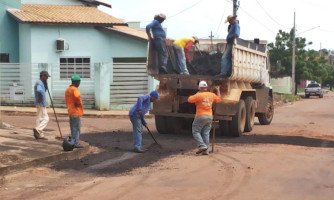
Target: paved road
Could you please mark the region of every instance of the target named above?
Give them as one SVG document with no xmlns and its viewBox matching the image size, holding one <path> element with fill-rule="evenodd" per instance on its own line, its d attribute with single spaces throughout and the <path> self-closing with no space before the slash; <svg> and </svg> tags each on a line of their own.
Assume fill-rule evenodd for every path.
<svg viewBox="0 0 334 200">
<path fill-rule="evenodd" d="M 146 134 L 144 138 L 144 143 L 150 150 L 143 154 L 136 154 L 131 152 L 131 127 L 128 119 L 85 118 L 82 139 L 88 142 L 94 147 L 95 153 L 78 160 L 58 162 L 48 166 L 32 169 L 5 177 L 0 188 L 0 199 L 138 199 L 231 199 L 235 200 L 252 199 L 285 199 L 289 200 L 302 199 L 333 199 L 334 191 L 334 173 L 333 169 L 334 161 L 334 96 L 331 92 L 322 99 L 314 98 L 307 99 L 277 108 L 273 123 L 269 126 L 256 125 L 252 132 L 240 138 L 233 138 L 219 137 L 213 154 L 206 156 L 195 156 L 195 143 L 190 135 L 156 135 L 162 145 L 162 149 L 152 144 L 152 139 Z M 33 122 L 33 117 L 4 116 L 5 121 L 21 128 L 29 128 Z M 57 134 L 54 120 L 49 125 L 50 134 Z M 68 132 L 67 119 L 61 118 L 62 129 Z M 152 128 L 155 120 L 149 119 L 149 124 Z"/>
</svg>

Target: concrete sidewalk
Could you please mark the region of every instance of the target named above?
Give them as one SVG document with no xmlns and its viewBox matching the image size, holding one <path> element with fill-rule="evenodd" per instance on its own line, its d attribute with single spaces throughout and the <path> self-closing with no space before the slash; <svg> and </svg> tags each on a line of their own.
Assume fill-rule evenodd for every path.
<svg viewBox="0 0 334 200">
<path fill-rule="evenodd" d="M 80 141 L 84 148 L 75 149 L 69 152 L 64 152 L 62 148 L 62 140 L 56 140 L 53 135 L 46 135 L 48 140 L 36 140 L 33 136 L 32 130 L 25 129 L 11 128 L 4 128 L 0 130 L 0 177 L 10 173 L 17 171 L 26 169 L 30 167 L 40 166 L 45 164 L 63 160 L 79 158 L 79 157 L 87 154 L 90 150 L 89 146 L 87 143 Z"/>
<path fill-rule="evenodd" d="M 102 111 L 91 109 L 84 109 L 84 117 L 90 116 L 97 117 L 128 117 L 128 112 L 130 111 L 122 110 L 114 110 Z M 0 106 L 0 111 L 4 113 L 14 114 L 17 115 L 35 115 L 36 113 L 36 108 L 34 107 L 26 107 L 8 106 Z M 66 116 L 68 115 L 67 110 L 66 108 L 55 108 L 56 114 L 60 116 Z M 47 108 L 48 115 L 52 115 L 54 112 L 52 108 Z"/>
</svg>

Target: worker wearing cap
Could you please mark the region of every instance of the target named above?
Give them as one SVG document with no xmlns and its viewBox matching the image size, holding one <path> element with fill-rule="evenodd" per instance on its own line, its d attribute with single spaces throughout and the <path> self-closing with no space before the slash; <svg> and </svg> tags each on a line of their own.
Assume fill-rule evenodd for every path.
<svg viewBox="0 0 334 200">
<path fill-rule="evenodd" d="M 180 71 L 180 74 L 189 75 L 189 74 L 186 63 L 190 63 L 191 62 L 190 51 L 193 45 L 195 45 L 200 42 L 199 41 L 197 37 L 195 36 L 191 37 L 185 37 L 178 39 L 174 41 L 174 49 L 176 56 L 177 63 L 179 67 Z"/>
<path fill-rule="evenodd" d="M 166 20 L 166 15 L 165 15 L 161 13 L 154 16 L 154 20 L 149 24 L 146 27 L 146 32 L 149 39 L 149 41 L 153 43 L 153 46 L 157 52 L 158 56 L 158 60 L 159 72 L 162 73 L 168 73 L 167 70 L 167 64 L 168 58 L 166 46 L 165 42 L 166 36 L 166 34 L 161 24 Z"/>
<path fill-rule="evenodd" d="M 72 141 L 75 148 L 80 148 L 82 147 L 79 142 L 81 123 L 81 118 L 83 115 L 83 106 L 81 97 L 80 92 L 78 88 L 81 82 L 81 78 L 78 74 L 74 74 L 71 78 L 72 84 L 66 89 L 65 94 L 65 101 L 67 106 L 69 118 L 71 134 L 71 141 Z"/>
<path fill-rule="evenodd" d="M 129 114 L 130 120 L 133 126 L 133 141 L 134 139 L 133 147 L 134 151 L 138 153 L 142 153 L 145 151 L 142 147 L 142 125 L 147 126 L 147 122 L 146 122 L 144 117 L 145 115 L 149 110 L 151 102 L 155 102 L 155 101 L 159 100 L 159 94 L 157 91 L 153 91 L 149 94 L 143 95 L 139 97 L 138 98 L 136 103 L 131 108 L 129 112 Z"/>
<path fill-rule="evenodd" d="M 46 108 L 47 104 L 46 99 L 46 90 L 48 89 L 47 85 L 47 81 L 48 77 L 50 77 L 49 73 L 46 71 L 41 71 L 40 74 L 40 79 L 35 83 L 34 87 L 35 105 L 37 109 L 36 126 L 33 130 L 35 139 L 46 139 L 43 131 L 44 129 L 47 125 L 49 121 L 49 117 Z"/>
<path fill-rule="evenodd" d="M 225 23 L 229 22 L 228 34 L 226 38 L 227 44 L 223 55 L 221 61 L 221 73 L 217 76 L 220 76 L 224 78 L 226 78 L 231 75 L 232 69 L 232 50 L 234 42 L 235 39 L 239 37 L 240 33 L 240 28 L 239 23 L 236 19 L 237 16 L 235 16 L 229 15 L 226 20 Z"/>
<path fill-rule="evenodd" d="M 208 84 L 204 81 L 200 81 L 199 86 L 198 85 L 199 90 L 196 94 L 189 97 L 188 100 L 189 103 L 195 103 L 196 108 L 196 112 L 194 120 L 192 126 L 192 133 L 194 138 L 197 142 L 198 150 L 196 154 L 202 153 L 204 155 L 208 155 L 209 153 L 208 149 L 209 145 L 209 139 L 212 121 L 213 120 L 212 107 L 213 103 L 221 102 L 220 88 L 215 88 L 215 93 L 208 91 Z"/>
</svg>

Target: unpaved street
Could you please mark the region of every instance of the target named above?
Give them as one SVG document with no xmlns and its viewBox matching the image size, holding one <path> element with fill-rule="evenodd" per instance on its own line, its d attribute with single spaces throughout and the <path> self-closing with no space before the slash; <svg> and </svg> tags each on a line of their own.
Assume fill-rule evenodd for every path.
<svg viewBox="0 0 334 200">
<path fill-rule="evenodd" d="M 8 175 L 0 186 L 0 199 L 119 199 L 123 200 L 132 199 L 169 199 L 190 199 L 227 199 L 238 200 L 251 199 L 268 200 L 273 199 L 296 200 L 300 199 L 329 200 L 334 198 L 334 93 L 328 93 L 323 99 L 315 98 L 306 99 L 276 108 L 274 119 L 271 125 L 267 126 L 256 125 L 251 133 L 239 138 L 218 137 L 214 153 L 207 156 L 195 156 L 195 143 L 191 135 L 155 135 L 164 148 L 156 146 L 148 135 L 144 134 L 144 145 L 150 150 L 142 155 L 131 152 L 131 124 L 128 119 L 92 118 L 84 118 L 82 139 L 92 145 L 92 154 L 78 160 L 60 162 L 14 174 Z M 34 122 L 34 117 L 3 116 L 4 121 L 17 127 L 30 128 Z M 48 128 L 51 134 L 57 134 L 56 122 L 52 119 Z M 64 132 L 68 132 L 68 123 L 66 117 L 61 117 L 61 126 Z M 154 119 L 149 119 L 149 125 L 155 134 Z"/>
</svg>

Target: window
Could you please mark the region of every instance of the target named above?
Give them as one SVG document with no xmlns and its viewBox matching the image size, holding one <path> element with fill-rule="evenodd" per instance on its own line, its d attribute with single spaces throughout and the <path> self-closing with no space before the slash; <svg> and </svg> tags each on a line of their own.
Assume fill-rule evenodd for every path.
<svg viewBox="0 0 334 200">
<path fill-rule="evenodd" d="M 9 54 L 7 53 L 0 53 L 0 63 L 9 63 Z"/>
<path fill-rule="evenodd" d="M 74 74 L 78 74 L 83 78 L 90 78 L 90 58 L 88 57 L 84 57 L 80 58 L 60 58 L 60 77 L 61 79 L 72 78 L 70 77 Z"/>
</svg>

